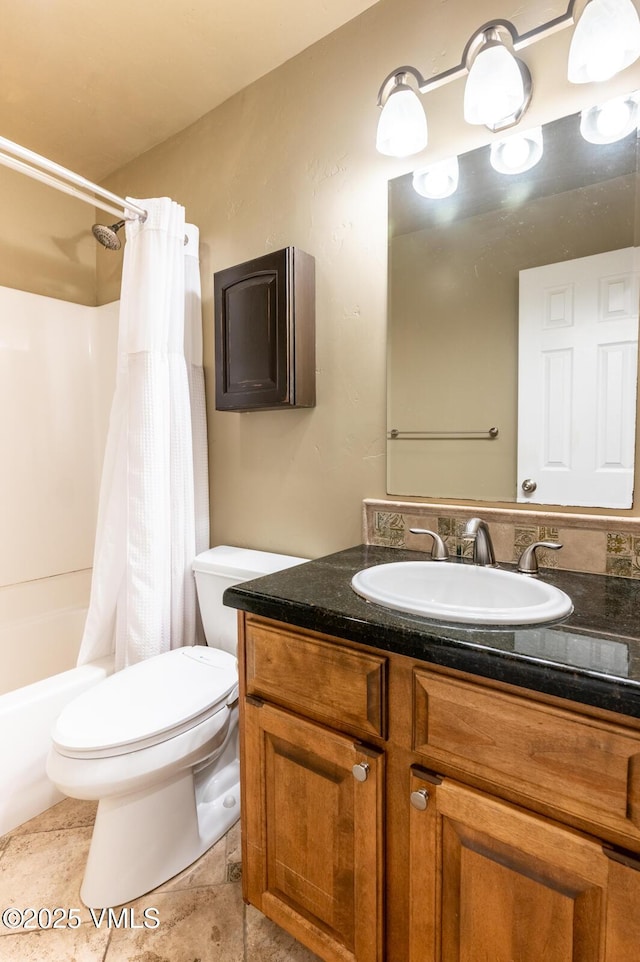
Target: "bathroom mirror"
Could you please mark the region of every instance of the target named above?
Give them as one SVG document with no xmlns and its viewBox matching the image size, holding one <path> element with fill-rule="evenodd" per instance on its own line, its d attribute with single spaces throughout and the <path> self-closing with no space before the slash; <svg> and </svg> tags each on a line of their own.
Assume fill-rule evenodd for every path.
<svg viewBox="0 0 640 962">
<path fill-rule="evenodd" d="M 580 135 L 580 114 L 551 122 L 543 128 L 543 156 L 528 172 L 512 175 L 497 173 L 491 165 L 489 145 L 459 157 L 459 183 L 455 194 L 440 200 L 427 199 L 414 191 L 411 173 L 389 183 L 389 312 L 387 370 L 387 491 L 394 496 L 417 496 L 626 508 L 631 507 L 635 440 L 638 294 L 637 131 L 614 144 L 590 144 Z M 588 311 L 597 313 L 596 327 L 607 332 L 606 342 L 594 345 L 582 374 L 571 368 L 571 356 L 588 355 L 573 321 L 584 316 L 588 287 L 591 293 Z M 596 482 L 580 486 L 567 474 L 577 456 L 574 447 L 589 438 L 593 450 L 579 456 L 597 460 Z M 521 332 L 520 301 L 539 305 L 538 327 L 560 333 L 552 344 Z M 527 446 L 545 462 L 529 469 Z M 581 380 L 584 394 L 576 399 L 568 388 Z M 561 339 L 570 327 L 581 344 Z M 564 488 L 546 484 L 563 476 Z"/>
</svg>

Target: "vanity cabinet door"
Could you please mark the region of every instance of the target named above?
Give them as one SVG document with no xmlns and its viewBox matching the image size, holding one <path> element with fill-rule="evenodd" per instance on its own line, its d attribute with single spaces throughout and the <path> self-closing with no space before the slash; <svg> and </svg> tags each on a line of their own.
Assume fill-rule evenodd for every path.
<svg viewBox="0 0 640 962">
<path fill-rule="evenodd" d="M 384 757 L 382 752 L 249 696 L 244 707 L 243 784 L 243 873 L 245 898 L 328 962 L 382 962 L 383 798 Z"/>
<path fill-rule="evenodd" d="M 429 785 L 414 773 L 411 780 L 411 793 L 428 791 L 425 808 L 410 807 L 410 962 L 471 962 L 477 960 L 496 962 L 627 962 L 638 956 L 640 875 L 629 862 L 612 860 L 598 841 L 446 779 L 439 785 Z"/>
</svg>

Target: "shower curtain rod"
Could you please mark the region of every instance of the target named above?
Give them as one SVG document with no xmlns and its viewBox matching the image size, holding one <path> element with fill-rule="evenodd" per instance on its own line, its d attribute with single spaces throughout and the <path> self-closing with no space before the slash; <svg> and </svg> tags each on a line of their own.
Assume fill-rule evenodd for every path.
<svg viewBox="0 0 640 962">
<path fill-rule="evenodd" d="M 133 214 L 143 221 L 147 218 L 147 213 L 144 209 L 95 184 L 66 168 L 40 155 L 5 138 L 0 137 L 0 164 L 23 174 L 103 210 L 118 216 Z"/>
</svg>

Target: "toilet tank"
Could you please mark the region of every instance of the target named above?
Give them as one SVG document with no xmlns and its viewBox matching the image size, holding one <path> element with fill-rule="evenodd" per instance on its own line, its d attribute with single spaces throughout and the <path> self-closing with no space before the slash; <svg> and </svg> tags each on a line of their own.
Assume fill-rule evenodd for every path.
<svg viewBox="0 0 640 962">
<path fill-rule="evenodd" d="M 192 567 L 194 572 L 199 606 L 205 634 L 208 646 L 225 650 L 235 655 L 237 647 L 237 610 L 224 606 L 222 598 L 225 590 L 232 585 L 304 563 L 307 559 L 250 549 L 219 545 L 195 556 Z"/>
</svg>

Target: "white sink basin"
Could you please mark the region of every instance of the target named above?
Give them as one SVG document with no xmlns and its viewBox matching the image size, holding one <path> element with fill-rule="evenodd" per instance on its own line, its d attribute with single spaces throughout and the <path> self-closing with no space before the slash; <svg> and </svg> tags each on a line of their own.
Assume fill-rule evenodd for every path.
<svg viewBox="0 0 640 962">
<path fill-rule="evenodd" d="M 384 564 L 362 570 L 354 576 L 351 583 L 354 590 L 365 599 L 388 608 L 440 621 L 478 625 L 509 625 L 542 624 L 565 617 L 573 611 L 571 599 L 561 590 L 543 581 L 510 571 L 474 565 L 421 561 Z"/>
</svg>

